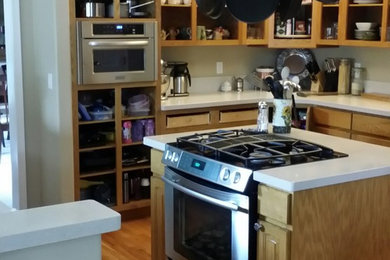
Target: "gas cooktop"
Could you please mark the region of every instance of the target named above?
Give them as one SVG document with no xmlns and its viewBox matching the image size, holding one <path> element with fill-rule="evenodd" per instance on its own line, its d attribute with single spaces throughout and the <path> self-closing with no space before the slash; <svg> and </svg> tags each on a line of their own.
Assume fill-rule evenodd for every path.
<svg viewBox="0 0 390 260">
<path fill-rule="evenodd" d="M 178 138 L 176 142 L 167 144 L 162 160 L 165 165 L 179 170 L 185 173 L 231 189 L 243 192 L 246 188 L 251 179 L 253 171 L 271 168 L 298 164 L 344 157 L 349 155 L 334 151 L 330 148 L 309 142 L 279 135 L 259 133 L 254 130 L 240 130 L 221 130 L 207 133 L 195 134 Z"/>
<path fill-rule="evenodd" d="M 322 160 L 344 157 L 349 155 L 337 152 L 325 146 L 283 136 L 271 134 L 260 133 L 253 130 L 247 130 L 241 129 L 239 130 L 221 130 L 213 132 L 192 135 L 178 138 L 176 143 L 169 144 L 183 150 L 222 162 L 254 170 L 264 169 L 273 167 L 291 165 Z"/>
</svg>

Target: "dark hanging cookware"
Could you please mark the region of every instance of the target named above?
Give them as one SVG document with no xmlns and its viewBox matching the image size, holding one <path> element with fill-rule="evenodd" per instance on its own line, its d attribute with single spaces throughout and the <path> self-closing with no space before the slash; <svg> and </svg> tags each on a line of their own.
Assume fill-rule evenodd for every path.
<svg viewBox="0 0 390 260">
<path fill-rule="evenodd" d="M 213 19 L 217 19 L 221 16 L 223 9 L 225 5 L 225 0 L 196 0 L 196 1 L 198 8 L 199 11 L 206 16 L 207 16 Z"/>
<path fill-rule="evenodd" d="M 339 2 L 339 0 L 317 0 L 317 1 L 327 4 L 334 4 Z"/>
<path fill-rule="evenodd" d="M 246 23 L 256 23 L 264 20 L 270 16 L 277 8 L 279 0 L 244 0 L 246 1 L 240 0 L 226 0 L 227 7 L 232 14 L 235 18 Z"/>
<path fill-rule="evenodd" d="M 281 21 L 285 21 L 294 17 L 296 17 L 300 9 L 302 2 L 302 0 L 280 0 L 279 3 L 277 10 L 278 13 L 279 11 Z"/>
</svg>

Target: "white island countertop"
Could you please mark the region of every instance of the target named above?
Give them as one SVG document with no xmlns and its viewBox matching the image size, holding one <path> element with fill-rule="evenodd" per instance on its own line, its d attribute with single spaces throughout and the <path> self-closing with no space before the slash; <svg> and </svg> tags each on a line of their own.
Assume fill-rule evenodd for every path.
<svg viewBox="0 0 390 260">
<path fill-rule="evenodd" d="M 293 128 L 291 134 L 285 135 L 294 138 L 304 140 L 322 145 L 331 148 L 336 151 L 348 154 L 348 157 L 320 161 L 288 166 L 255 171 L 253 175 L 253 179 L 272 187 L 289 192 L 293 192 L 303 190 L 357 180 L 386 175 L 390 174 L 390 148 L 342 138 L 301 130 Z M 147 137 L 144 138 L 144 144 L 159 150 L 164 151 L 166 143 L 173 142 L 180 136 L 184 136 L 192 134 L 194 132 L 187 132 L 185 133 L 179 133 Z M 237 128 L 255 128 L 252 126 L 234 127 Z M 210 132 L 215 130 L 197 131 L 198 132 Z"/>
<path fill-rule="evenodd" d="M 273 97 L 271 93 L 263 91 L 245 91 L 240 93 L 234 92 L 220 92 L 201 94 L 190 94 L 189 96 L 181 97 L 170 97 L 166 100 L 161 102 L 161 111 L 168 111 L 186 109 L 202 108 L 223 106 L 251 104 L 256 104 L 261 100 L 272 103 Z M 358 96 L 346 95 L 330 95 L 326 96 L 312 95 L 305 97 L 296 96 L 296 105 L 307 105 L 322 106 L 359 112 L 384 116 L 390 116 L 390 102 L 374 100 Z"/>
</svg>

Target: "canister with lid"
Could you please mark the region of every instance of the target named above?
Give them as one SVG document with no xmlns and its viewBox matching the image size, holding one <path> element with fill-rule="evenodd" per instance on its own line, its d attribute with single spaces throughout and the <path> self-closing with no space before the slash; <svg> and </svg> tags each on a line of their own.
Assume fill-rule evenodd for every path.
<svg viewBox="0 0 390 260">
<path fill-rule="evenodd" d="M 341 94 L 349 94 L 350 92 L 350 77 L 351 71 L 350 60 L 348 59 L 343 58 L 341 59 L 340 60 L 339 70 L 338 85 L 338 93 Z"/>
</svg>

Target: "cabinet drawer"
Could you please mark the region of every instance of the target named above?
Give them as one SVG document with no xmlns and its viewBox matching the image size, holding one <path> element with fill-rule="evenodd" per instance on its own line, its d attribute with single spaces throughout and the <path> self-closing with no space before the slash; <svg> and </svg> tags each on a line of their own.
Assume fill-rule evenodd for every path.
<svg viewBox="0 0 390 260">
<path fill-rule="evenodd" d="M 314 125 L 320 125 L 341 128 L 350 130 L 349 129 L 351 128 L 352 114 L 348 112 L 338 110 L 315 107 L 312 107 L 311 110 L 311 119 L 310 117 L 311 122 L 310 123 Z"/>
<path fill-rule="evenodd" d="M 361 132 L 373 135 L 388 137 L 390 138 L 390 118 L 372 116 L 354 113 L 353 115 L 352 126 L 352 130 Z"/>
<path fill-rule="evenodd" d="M 161 161 L 162 160 L 163 152 L 153 149 L 151 149 L 151 170 L 154 175 L 163 176 L 164 172 L 164 166 Z"/>
<path fill-rule="evenodd" d="M 257 256 L 257 260 L 286 260 L 290 259 L 290 231 L 281 228 L 272 224 L 263 221 L 259 221 L 262 227 L 258 232 Z"/>
<path fill-rule="evenodd" d="M 210 115 L 208 111 L 204 113 L 203 113 L 192 114 L 172 116 L 174 115 L 167 116 L 167 120 L 166 125 L 167 123 L 167 128 L 171 128 L 184 127 L 191 126 L 206 125 L 210 123 Z"/>
<path fill-rule="evenodd" d="M 313 126 L 311 130 L 312 131 L 329 135 L 345 138 L 349 139 L 351 134 L 350 133 L 348 130 L 344 130 L 335 128 L 324 127 L 318 126 Z"/>
<path fill-rule="evenodd" d="M 365 142 L 379 145 L 386 146 L 390 147 L 390 139 L 386 139 L 372 136 L 356 134 L 352 134 L 351 139 Z"/>
<path fill-rule="evenodd" d="M 257 120 L 258 110 L 259 109 L 247 109 L 249 110 L 229 111 L 221 111 L 220 114 L 220 118 L 219 122 L 222 123 L 226 123 L 244 121 L 253 120 Z"/>
<path fill-rule="evenodd" d="M 258 212 L 259 214 L 273 219 L 285 224 L 290 224 L 291 199 L 291 194 L 263 185 L 258 185 Z"/>
</svg>

